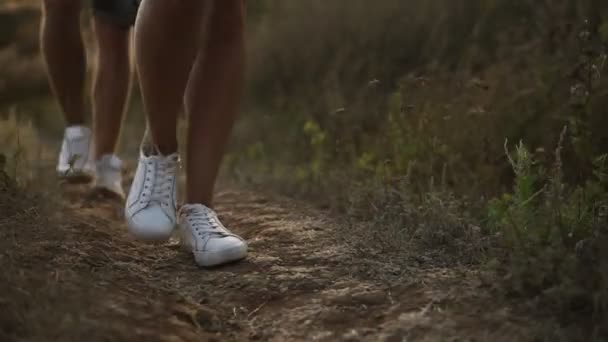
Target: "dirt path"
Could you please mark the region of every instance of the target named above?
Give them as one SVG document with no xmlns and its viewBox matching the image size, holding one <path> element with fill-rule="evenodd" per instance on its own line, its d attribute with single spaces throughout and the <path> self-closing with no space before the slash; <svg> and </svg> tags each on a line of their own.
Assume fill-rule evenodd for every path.
<svg viewBox="0 0 608 342">
<path fill-rule="evenodd" d="M 0 283 L 0 341 L 285 341 L 503 341 L 526 340 L 527 321 L 512 314 L 507 307 L 496 304 L 487 290 L 481 288 L 474 273 L 465 269 L 445 269 L 420 266 L 410 268 L 393 264 L 379 256 L 374 258 L 358 255 L 338 235 L 339 223 L 326 214 L 289 200 L 269 198 L 245 192 L 225 190 L 218 195 L 218 210 L 226 224 L 249 241 L 251 253 L 247 261 L 212 270 L 196 268 L 189 254 L 183 252 L 175 242 L 162 245 L 147 245 L 136 242 L 126 233 L 120 204 L 82 198 L 84 193 L 78 191 L 62 194 L 65 203 L 51 206 L 53 211 L 35 206 L 19 210 L 0 219 L 0 264 L 3 279 Z"/>
</svg>

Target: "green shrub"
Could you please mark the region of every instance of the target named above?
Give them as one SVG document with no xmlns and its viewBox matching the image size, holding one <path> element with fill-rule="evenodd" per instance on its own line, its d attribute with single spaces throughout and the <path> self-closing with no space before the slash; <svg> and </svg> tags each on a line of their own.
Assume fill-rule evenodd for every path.
<svg viewBox="0 0 608 342">
<path fill-rule="evenodd" d="M 594 165 L 594 176 L 585 183 L 577 186 L 569 186 L 563 182 L 561 155 L 563 139 L 555 154 L 555 163 L 552 169 L 547 171 L 542 168 L 523 144 L 517 145 L 513 153 L 508 153 L 515 177 L 512 191 L 490 202 L 488 210 L 489 216 L 489 228 L 499 235 L 505 263 L 501 263 L 500 270 L 506 274 L 504 284 L 512 294 L 528 297 L 538 297 L 565 318 L 571 319 L 582 314 L 587 318 L 592 313 L 594 327 L 604 334 L 608 321 L 608 249 L 608 160 L 606 155 L 596 158 Z"/>
</svg>

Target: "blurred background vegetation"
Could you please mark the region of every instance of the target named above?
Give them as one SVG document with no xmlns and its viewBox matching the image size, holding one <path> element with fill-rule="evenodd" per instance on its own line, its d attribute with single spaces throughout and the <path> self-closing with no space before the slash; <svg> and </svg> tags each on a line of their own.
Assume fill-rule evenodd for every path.
<svg viewBox="0 0 608 342">
<path fill-rule="evenodd" d="M 247 92 L 243 113 L 235 129 L 233 145 L 226 161 L 226 173 L 238 182 L 308 199 L 347 216 L 364 246 L 389 253 L 435 251 L 452 263 L 473 263 L 497 276 L 490 282 L 505 295 L 526 298 L 588 335 L 606 336 L 608 309 L 608 168 L 605 155 L 608 151 L 608 85 L 605 68 L 608 37 L 608 2 L 597 0 L 376 0 L 291 1 L 249 0 L 249 62 Z M 37 43 L 39 13 L 36 1 L 0 1 L 0 110 L 7 116 L 5 127 L 30 119 L 43 135 L 57 136 L 62 130 L 62 120 L 49 94 Z M 129 122 L 141 128 L 143 120 L 136 95 Z M 131 144 L 139 139 L 134 129 L 125 140 Z M 10 134 L 1 133 L 9 147 Z"/>
<path fill-rule="evenodd" d="M 583 113 L 569 104 L 571 87 L 579 83 L 573 72 L 582 61 L 581 50 L 600 43 L 599 37 L 583 46 L 578 38 L 585 20 L 590 20 L 590 30 L 608 36 L 608 22 L 602 22 L 602 13 L 608 13 L 608 5 L 600 1 L 515 1 L 487 0 L 456 2 L 444 0 L 416 1 L 384 0 L 373 5 L 360 1 L 256 2 L 251 28 L 249 103 L 238 137 L 249 150 L 242 158 L 259 158 L 263 155 L 272 156 L 259 174 L 293 181 L 295 176 L 306 183 L 335 182 L 328 174 L 335 170 L 358 170 L 364 178 L 400 176 L 408 172 L 424 184 L 431 178 L 445 181 L 460 192 L 475 194 L 500 192 L 509 186 L 512 175 L 503 147 L 505 139 L 515 143 L 522 139 L 536 153 L 551 153 L 564 126 L 579 118 L 585 123 L 584 133 L 593 148 L 586 150 L 586 159 L 607 149 L 603 110 L 606 90 L 601 84 Z M 567 177 L 577 179 L 582 165 L 571 165 Z"/>
</svg>

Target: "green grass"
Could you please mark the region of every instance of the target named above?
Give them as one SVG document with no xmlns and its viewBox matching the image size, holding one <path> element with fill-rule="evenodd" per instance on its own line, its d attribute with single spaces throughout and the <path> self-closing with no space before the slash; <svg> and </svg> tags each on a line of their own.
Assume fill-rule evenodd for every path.
<svg viewBox="0 0 608 342">
<path fill-rule="evenodd" d="M 608 255 L 606 248 L 608 241 L 607 219 L 608 197 L 608 160 L 606 155 L 596 158 L 594 165 L 594 175 L 583 184 L 576 186 L 570 186 L 564 183 L 562 171 L 560 142 L 555 154 L 555 163 L 552 169 L 544 171 L 523 144 L 519 144 L 509 156 L 515 176 L 513 190 L 490 202 L 488 209 L 488 229 L 500 236 L 497 268 L 504 276 L 504 285 L 509 294 L 527 297 L 536 297 L 544 307 L 559 313 L 565 321 L 577 321 L 582 317 L 589 317 L 594 337 L 606 336 L 608 323 Z"/>
</svg>

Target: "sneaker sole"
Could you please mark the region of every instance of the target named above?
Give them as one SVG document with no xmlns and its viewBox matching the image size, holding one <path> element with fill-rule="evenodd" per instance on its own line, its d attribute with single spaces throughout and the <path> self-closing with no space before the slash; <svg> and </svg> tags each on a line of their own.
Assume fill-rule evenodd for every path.
<svg viewBox="0 0 608 342">
<path fill-rule="evenodd" d="M 202 267 L 213 267 L 235 262 L 247 258 L 247 247 L 238 246 L 229 249 L 218 252 L 191 252 L 194 254 L 195 260 L 198 265 Z"/>
<path fill-rule="evenodd" d="M 59 179 L 66 182 L 70 184 L 85 184 L 89 183 L 93 181 L 93 176 L 90 174 L 83 172 L 69 172 L 68 174 L 60 173 L 58 173 L 58 175 Z"/>
<path fill-rule="evenodd" d="M 137 234 L 139 233 L 135 232 L 130 228 L 128 230 L 130 235 L 140 243 L 156 245 L 157 244 L 164 244 L 168 242 L 172 239 L 173 235 L 174 234 L 168 235 L 169 236 L 163 234 L 153 235 Z"/>
<path fill-rule="evenodd" d="M 129 233 L 133 238 L 142 243 L 151 244 L 155 245 L 158 244 L 164 244 L 171 240 L 171 238 L 176 234 L 176 230 L 174 227 L 171 232 L 164 233 L 150 234 L 149 232 L 145 232 L 145 229 L 136 229 L 127 217 L 125 218 L 127 225 L 127 229 Z"/>
</svg>

